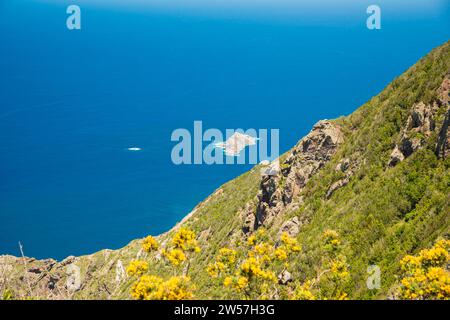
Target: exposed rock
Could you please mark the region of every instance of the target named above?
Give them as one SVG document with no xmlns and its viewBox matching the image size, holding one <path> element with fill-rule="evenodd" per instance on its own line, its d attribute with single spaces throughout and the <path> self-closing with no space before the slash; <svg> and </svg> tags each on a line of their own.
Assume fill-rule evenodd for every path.
<svg viewBox="0 0 450 320">
<path fill-rule="evenodd" d="M 332 184 L 327 192 L 326 197 L 328 200 L 334 192 L 338 189 L 341 188 L 349 183 L 349 178 L 347 177 L 344 178 L 339 180 Z"/>
<path fill-rule="evenodd" d="M 257 204 L 255 220 L 255 229 L 256 229 L 264 224 L 264 222 L 270 223 L 274 217 L 283 207 L 281 190 L 278 189 L 278 183 L 280 178 L 271 176 L 263 176 L 260 186 L 260 190 L 257 196 L 258 204 Z"/>
<path fill-rule="evenodd" d="M 414 106 L 412 110 L 411 114 L 408 119 L 407 126 L 408 131 L 412 130 L 418 132 L 420 132 L 426 135 L 430 135 L 433 130 L 434 132 L 435 126 L 435 122 L 433 116 L 436 109 L 429 105 L 426 105 L 422 102 L 420 102 Z"/>
<path fill-rule="evenodd" d="M 121 260 L 119 259 L 116 264 L 115 271 L 116 271 L 115 274 L 116 274 L 115 279 L 116 283 L 120 283 L 121 282 L 126 278 L 126 274 L 125 269 Z"/>
<path fill-rule="evenodd" d="M 278 276 L 278 280 L 279 284 L 285 285 L 290 282 L 292 282 L 292 277 L 290 273 L 286 270 L 283 270 Z"/>
<path fill-rule="evenodd" d="M 56 287 L 57 282 L 61 279 L 60 278 L 54 275 L 50 276 L 49 276 L 47 284 L 47 288 L 51 290 L 54 290 Z"/>
<path fill-rule="evenodd" d="M 311 177 L 315 174 L 329 161 L 336 151 L 338 146 L 343 140 L 343 135 L 339 126 L 330 121 L 324 120 L 314 125 L 310 133 L 301 140 L 292 150 L 281 167 L 281 171 L 276 175 L 263 175 L 260 185 L 260 191 L 257 196 L 257 200 L 256 211 L 253 230 L 263 225 L 270 225 L 274 218 L 297 198 L 299 194 Z M 253 222 L 252 218 L 249 214 L 247 219 L 244 223 L 244 230 L 249 230 L 253 229 L 249 225 Z"/>
<path fill-rule="evenodd" d="M 253 207 L 249 202 L 244 209 L 242 213 L 243 219 L 243 225 L 242 229 L 244 233 L 248 233 L 253 231 L 255 226 L 255 218 L 256 220 L 255 213 Z"/>
<path fill-rule="evenodd" d="M 280 165 L 279 160 L 278 158 L 273 161 L 268 163 L 266 162 L 261 162 L 262 168 L 260 172 L 262 176 L 273 176 L 277 175 L 280 171 Z"/>
<path fill-rule="evenodd" d="M 280 229 L 280 233 L 286 232 L 289 236 L 294 237 L 299 233 L 300 227 L 300 222 L 298 218 L 299 217 L 295 217 L 291 219 L 283 223 L 283 224 Z"/>
<path fill-rule="evenodd" d="M 65 266 L 73 263 L 74 261 L 75 263 L 76 257 L 72 256 L 68 256 L 68 257 L 61 261 L 60 266 Z"/>
<path fill-rule="evenodd" d="M 39 274 L 43 272 L 44 271 L 42 267 L 34 267 L 36 268 L 31 268 L 27 270 L 27 272 L 32 273 Z"/>
<path fill-rule="evenodd" d="M 388 166 L 393 167 L 405 159 L 405 157 L 401 151 L 399 150 L 398 146 L 396 146 L 390 156 L 390 159 L 388 163 Z"/>
<path fill-rule="evenodd" d="M 441 85 L 437 91 L 438 93 L 439 98 L 439 102 L 443 105 L 449 106 L 450 100 L 450 74 L 447 74 L 444 79 Z"/>
<path fill-rule="evenodd" d="M 346 172 L 348 169 L 350 165 L 350 160 L 346 158 L 347 159 L 344 159 L 338 163 L 335 169 L 337 171 Z"/>
<path fill-rule="evenodd" d="M 439 158 L 443 159 L 447 158 L 450 154 L 450 108 L 447 112 L 444 122 L 440 131 L 436 148 L 436 153 Z"/>
<path fill-rule="evenodd" d="M 324 120 L 317 123 L 309 134 L 300 141 L 287 158 L 286 162 L 289 166 L 289 170 L 287 174 L 285 190 L 285 198 L 289 203 L 297 195 L 310 179 L 325 163 L 329 161 L 336 151 L 338 146 L 343 140 L 343 136 L 339 126 L 329 121 Z"/>
<path fill-rule="evenodd" d="M 388 166 L 393 167 L 408 157 L 421 147 L 424 143 L 425 138 L 430 136 L 435 129 L 436 124 L 434 119 L 437 108 L 434 104 L 425 105 L 422 101 L 414 105 L 409 116 L 406 124 L 401 134 L 400 142 L 395 147 L 391 154 L 390 158 L 388 162 Z"/>
<path fill-rule="evenodd" d="M 422 101 L 414 105 L 409 116 L 405 127 L 402 132 L 400 141 L 394 149 L 388 162 L 388 166 L 394 166 L 408 157 L 417 150 L 423 146 L 425 138 L 429 137 L 436 129 L 436 114 L 440 107 L 447 106 L 447 110 L 445 116 L 442 126 L 439 132 L 438 141 L 436 147 L 436 154 L 441 158 L 447 157 L 450 152 L 449 148 L 450 144 L 449 121 L 450 113 L 450 78 L 448 74 L 444 79 L 441 85 L 437 91 L 438 99 L 431 104 L 426 105 Z"/>
<path fill-rule="evenodd" d="M 439 132 L 438 140 L 436 148 L 436 153 L 439 158 L 443 159 L 447 158 L 450 154 L 450 77 L 448 74 L 443 82 L 438 91 L 440 102 L 443 105 L 447 106 L 447 111 L 441 128 Z"/>
</svg>

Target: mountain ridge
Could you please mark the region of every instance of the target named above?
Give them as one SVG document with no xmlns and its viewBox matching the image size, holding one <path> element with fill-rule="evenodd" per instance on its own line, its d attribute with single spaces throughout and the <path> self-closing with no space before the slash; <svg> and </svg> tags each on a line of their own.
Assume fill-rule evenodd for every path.
<svg viewBox="0 0 450 320">
<path fill-rule="evenodd" d="M 429 53 L 351 115 L 333 120 L 322 120 L 290 150 L 280 157 L 280 173 L 274 176 L 261 176 L 259 166 L 223 185 L 198 205 L 171 230 L 157 237 L 162 247 L 167 246 L 170 238 L 181 225 L 196 231 L 202 250 L 189 267 L 190 276 L 198 288 L 196 297 L 203 299 L 237 298 L 212 283 L 205 270 L 220 248 L 226 246 L 234 248 L 262 227 L 276 240 L 283 231 L 297 239 L 303 248 L 300 258 L 291 262 L 293 271 L 289 273 L 289 280 L 301 282 L 316 277 L 321 271 L 322 252 L 320 240 L 323 231 L 331 228 L 337 230 L 342 238 L 343 246 L 342 251 L 351 267 L 351 280 L 345 287 L 351 298 L 369 299 L 395 297 L 394 291 L 398 284 L 399 261 L 401 257 L 432 245 L 437 238 L 450 238 L 449 181 L 449 141 L 450 41 Z M 10 290 L 19 298 L 32 297 L 46 299 L 129 299 L 133 280 L 126 275 L 125 268 L 133 259 L 147 259 L 156 274 L 163 275 L 168 271 L 159 254 L 148 254 L 141 249 L 142 240 L 138 238 L 119 250 L 103 250 L 93 254 L 79 257 L 69 257 L 59 262 L 52 259 L 40 260 L 0 255 L 0 290 Z M 379 266 L 383 274 L 382 288 L 368 291 L 365 285 L 366 269 L 371 265 Z M 70 290 L 73 273 L 72 265 L 80 269 L 80 288 Z M 320 290 L 325 292 L 328 287 L 325 283 Z"/>
</svg>

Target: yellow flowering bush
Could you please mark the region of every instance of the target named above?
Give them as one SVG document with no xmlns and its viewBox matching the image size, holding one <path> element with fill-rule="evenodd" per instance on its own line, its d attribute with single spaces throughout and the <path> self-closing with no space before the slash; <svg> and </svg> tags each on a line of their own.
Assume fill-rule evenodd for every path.
<svg viewBox="0 0 450 320">
<path fill-rule="evenodd" d="M 231 287 L 237 291 L 240 292 L 244 290 L 248 285 L 249 281 L 248 278 L 244 277 L 245 276 L 235 277 L 229 277 L 229 276 L 225 278 L 223 283 L 225 287 Z"/>
<path fill-rule="evenodd" d="M 341 243 L 340 238 L 339 240 L 339 235 L 336 231 L 331 229 L 326 229 L 322 235 L 322 237 L 324 241 L 324 245 L 327 250 L 334 251 L 338 249 Z"/>
<path fill-rule="evenodd" d="M 133 285 L 131 293 L 132 297 L 139 300 L 184 300 L 193 298 L 192 292 L 195 288 L 191 283 L 189 277 L 183 276 L 178 276 L 172 277 L 165 281 L 159 277 L 151 275 L 144 275 Z"/>
<path fill-rule="evenodd" d="M 173 300 L 192 299 L 194 295 L 195 286 L 190 282 L 190 278 L 187 276 L 188 268 L 183 269 L 183 275 L 179 276 L 175 274 L 177 269 L 173 268 L 173 276 L 166 280 L 160 276 L 145 274 L 149 270 L 147 261 L 133 260 L 127 268 L 127 274 L 140 277 L 132 286 L 131 291 L 131 295 L 134 299 L 145 300 Z M 195 233 L 187 228 L 181 228 L 173 235 L 170 248 L 165 248 L 160 251 L 162 257 L 169 262 L 171 266 L 179 266 L 189 259 L 188 254 L 195 252 L 199 252 L 200 248 L 197 242 Z M 149 252 L 157 251 L 160 248 L 158 242 L 153 237 L 149 236 L 144 239 L 142 244 L 144 251 Z M 224 260 L 233 261 L 233 254 L 227 251 L 222 252 Z"/>
<path fill-rule="evenodd" d="M 142 248 L 143 246 L 144 251 L 150 253 L 150 252 L 158 250 L 159 246 L 159 245 L 155 238 L 151 236 L 147 236 L 143 241 Z"/>
<path fill-rule="evenodd" d="M 406 255 L 400 262 L 402 273 L 401 285 L 399 291 L 399 297 L 403 299 L 433 299 L 446 300 L 450 299 L 450 273 L 447 267 L 450 262 L 450 253 L 449 255 L 450 244 L 450 240 L 440 240 L 430 249 L 424 249 L 416 256 Z"/>
<path fill-rule="evenodd" d="M 134 299 L 141 300 L 152 300 L 154 296 L 154 293 L 158 288 L 163 281 L 162 278 L 152 275 L 143 275 L 139 280 L 134 283 L 132 287 L 131 294 Z"/>
<path fill-rule="evenodd" d="M 291 297 L 292 300 L 316 300 L 316 296 L 312 293 L 311 289 L 312 285 L 311 286 L 311 281 L 307 281 L 302 284 L 297 286 L 295 290 L 293 295 Z"/>
<path fill-rule="evenodd" d="M 149 267 L 148 262 L 140 260 L 132 260 L 128 266 L 126 271 L 129 276 L 138 276 L 142 275 L 147 272 Z"/>
<path fill-rule="evenodd" d="M 273 246 L 270 244 L 266 242 L 261 242 L 263 243 L 256 244 L 250 252 L 250 255 L 256 255 L 261 256 L 270 255 L 273 251 Z"/>
<path fill-rule="evenodd" d="M 201 250 L 196 239 L 196 235 L 193 231 L 183 227 L 178 230 L 174 235 L 172 239 L 171 243 L 173 247 L 168 249 L 162 249 L 161 255 L 165 258 L 174 266 L 178 266 L 184 262 L 188 260 L 188 253 L 193 252 L 197 253 L 201 251 Z"/>
<path fill-rule="evenodd" d="M 219 255 L 218 259 L 225 264 L 230 265 L 234 264 L 236 262 L 237 252 L 234 250 L 226 248 L 221 248 L 219 251 Z"/>
<path fill-rule="evenodd" d="M 265 236 L 266 236 L 266 232 L 265 229 L 261 228 L 258 229 L 258 230 L 247 238 L 247 244 L 251 246 L 255 245 L 258 242 L 262 241 Z"/>
<path fill-rule="evenodd" d="M 194 232 L 186 228 L 180 228 L 175 234 L 173 237 L 172 242 L 173 246 L 184 251 L 192 251 L 199 252 L 200 248 L 197 243 L 196 236 Z"/>
<path fill-rule="evenodd" d="M 172 277 L 168 280 L 162 283 L 161 284 L 156 292 L 156 298 L 159 300 L 185 300 L 194 298 L 192 292 L 196 289 L 191 283 L 189 277 L 183 276 L 179 276 L 177 277 Z"/>
<path fill-rule="evenodd" d="M 287 261 L 292 254 L 301 251 L 296 239 L 292 238 L 287 234 L 282 233 L 280 241 L 277 247 L 267 236 L 265 230 L 261 228 L 247 238 L 247 247 L 240 252 L 244 255 L 239 264 L 237 261 L 238 251 L 227 248 L 220 249 L 214 263 L 209 264 L 206 270 L 212 278 L 220 278 L 224 287 L 230 288 L 239 294 L 243 294 L 245 298 L 264 299 L 273 297 L 273 292 L 276 292 L 275 287 L 278 283 L 277 274 L 286 269 L 289 265 Z"/>
<path fill-rule="evenodd" d="M 337 280 L 344 280 L 344 281 L 348 279 L 350 275 L 348 271 L 348 266 L 343 257 L 339 257 L 339 258 L 332 260 L 330 264 L 330 270 L 333 277 Z"/>
<path fill-rule="evenodd" d="M 283 244 L 283 247 L 289 252 L 300 252 L 301 250 L 301 248 L 298 243 L 296 239 L 291 237 L 285 232 L 283 232 L 280 239 Z"/>
<path fill-rule="evenodd" d="M 207 266 L 207 271 L 210 276 L 214 278 L 218 277 L 220 273 L 221 273 L 228 269 L 233 267 L 236 262 L 237 252 L 234 250 L 227 248 L 221 248 L 217 257 L 215 262 Z"/>
<path fill-rule="evenodd" d="M 298 284 L 294 291 L 290 296 L 291 299 L 309 300 L 316 299 L 325 299 L 342 300 L 349 299 L 345 291 L 351 279 L 345 256 L 341 253 L 342 249 L 340 236 L 335 230 L 327 229 L 321 236 L 323 242 L 322 245 L 323 252 L 321 265 L 318 271 L 316 278 L 307 281 L 301 284 Z"/>
<path fill-rule="evenodd" d="M 252 235 L 248 237 L 247 240 L 247 244 L 251 246 L 255 244 L 256 242 L 256 236 L 254 235 Z"/>
<path fill-rule="evenodd" d="M 276 281 L 276 277 L 273 271 L 269 270 L 265 270 L 261 260 L 258 260 L 260 259 L 253 257 L 251 257 L 247 259 L 241 264 L 240 270 L 240 274 L 242 274 L 251 279 L 254 278 L 258 278 L 274 282 Z"/>
<path fill-rule="evenodd" d="M 172 265 L 177 266 L 184 262 L 187 258 L 183 250 L 176 248 L 175 249 L 163 250 L 162 251 L 162 256 L 166 258 Z"/>
<path fill-rule="evenodd" d="M 287 259 L 288 257 L 287 252 L 282 248 L 279 248 L 275 249 L 275 250 L 274 254 L 276 258 L 277 259 L 281 261 L 283 261 Z"/>
<path fill-rule="evenodd" d="M 336 296 L 336 300 L 349 300 L 347 293 L 343 292 L 339 292 Z"/>
</svg>

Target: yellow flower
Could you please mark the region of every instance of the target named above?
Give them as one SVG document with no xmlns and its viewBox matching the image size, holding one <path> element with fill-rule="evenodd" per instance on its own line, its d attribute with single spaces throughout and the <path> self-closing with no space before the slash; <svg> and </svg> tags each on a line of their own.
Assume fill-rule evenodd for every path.
<svg viewBox="0 0 450 320">
<path fill-rule="evenodd" d="M 262 240 L 266 235 L 266 233 L 264 229 L 263 228 L 259 228 L 256 232 L 247 238 L 247 244 L 251 246 L 255 245 L 258 241 Z"/>
<path fill-rule="evenodd" d="M 189 278 L 184 276 L 178 277 L 173 277 L 166 281 L 164 281 L 159 277 L 151 275 L 143 275 L 132 287 L 131 294 L 133 298 L 141 300 L 180 300 L 193 298 L 193 291 L 195 288 L 190 282 Z"/>
<path fill-rule="evenodd" d="M 147 236 L 143 241 L 143 242 L 142 246 L 145 252 L 150 252 L 158 250 L 159 246 L 159 245 L 155 238 L 151 236 Z"/>
<path fill-rule="evenodd" d="M 292 297 L 293 300 L 315 300 L 316 298 L 312 292 L 311 291 L 311 283 L 309 280 L 301 285 L 297 286 Z"/>
<path fill-rule="evenodd" d="M 126 270 L 128 275 L 131 276 L 135 276 L 135 275 L 139 276 L 147 272 L 149 267 L 148 263 L 146 261 L 136 260 L 132 260 Z"/>
<path fill-rule="evenodd" d="M 256 258 L 252 257 L 250 257 L 241 264 L 241 270 L 244 274 L 255 275 L 260 269 L 259 264 Z"/>
<path fill-rule="evenodd" d="M 276 259 L 277 259 L 281 261 L 286 260 L 288 258 L 287 254 L 285 250 L 281 248 L 277 248 L 275 251 L 275 255 Z"/>
<path fill-rule="evenodd" d="M 163 281 L 160 277 L 155 276 L 151 275 L 143 275 L 137 282 L 133 284 L 131 292 L 132 298 L 140 300 L 149 300 L 153 299 L 153 295 L 154 293 Z"/>
<path fill-rule="evenodd" d="M 283 232 L 280 239 L 283 244 L 283 247 L 289 252 L 297 252 L 301 251 L 301 249 L 297 241 L 297 239 L 291 237 L 285 232 Z"/>
<path fill-rule="evenodd" d="M 332 260 L 331 263 L 331 271 L 333 275 L 339 278 L 344 280 L 344 279 L 348 278 L 350 274 L 349 274 L 348 270 L 347 265 L 343 259 L 339 259 L 335 260 Z"/>
<path fill-rule="evenodd" d="M 174 248 L 176 249 L 164 250 L 162 251 L 162 255 L 167 258 L 172 265 L 177 266 L 184 262 L 187 259 L 185 254 L 182 249 Z"/>
<path fill-rule="evenodd" d="M 272 250 L 272 246 L 269 244 L 265 242 L 258 244 L 253 248 L 253 252 L 257 254 L 257 255 L 261 255 L 261 256 L 271 252 Z"/>
<path fill-rule="evenodd" d="M 186 250 L 199 252 L 200 250 L 197 243 L 196 236 L 194 232 L 186 228 L 180 228 L 175 234 L 172 239 L 172 243 L 175 248 L 182 249 L 183 251 L 187 251 Z"/>
<path fill-rule="evenodd" d="M 347 293 L 343 292 L 337 295 L 337 299 L 335 300 L 349 300 Z"/>
<path fill-rule="evenodd" d="M 161 300 L 185 300 L 193 298 L 193 292 L 192 292 L 195 288 L 190 282 L 190 278 L 185 276 L 181 276 L 177 277 L 173 277 L 166 281 L 161 283 L 158 288 L 154 295 L 154 299 Z"/>
<path fill-rule="evenodd" d="M 450 273 L 446 267 L 450 261 L 450 256 L 449 252 L 450 246 L 450 241 L 446 240 L 440 240 L 430 249 L 424 249 L 416 256 L 406 255 L 400 262 L 401 268 L 404 277 L 401 280 L 401 284 L 399 292 L 400 297 L 404 299 L 450 299 Z"/>
<path fill-rule="evenodd" d="M 253 246 L 256 242 L 256 236 L 254 235 L 252 235 L 248 237 L 247 241 L 248 245 Z"/>
<path fill-rule="evenodd" d="M 230 276 L 229 276 L 225 277 L 225 278 L 223 282 L 223 285 L 226 287 L 230 286 L 232 284 L 233 280 Z"/>
<path fill-rule="evenodd" d="M 219 261 L 229 266 L 230 266 L 235 263 L 237 255 L 237 252 L 234 250 L 227 248 L 224 247 L 219 250 L 219 255 L 217 259 Z"/>
<path fill-rule="evenodd" d="M 214 262 L 213 264 L 209 264 L 206 269 L 206 270 L 211 277 L 215 278 L 219 276 L 219 271 L 217 266 Z"/>
<path fill-rule="evenodd" d="M 208 265 L 206 270 L 211 277 L 215 278 L 219 276 L 219 274 L 225 271 L 230 269 L 235 263 L 236 262 L 237 252 L 234 250 L 227 248 L 221 248 L 217 257 L 215 262 Z"/>
<path fill-rule="evenodd" d="M 236 289 L 239 291 L 244 289 L 248 284 L 248 278 L 244 277 L 239 277 L 239 278 L 236 285 Z"/>
<path fill-rule="evenodd" d="M 341 242 L 339 238 L 339 234 L 334 230 L 328 229 L 322 234 L 322 238 L 324 239 L 324 248 L 329 251 L 334 252 L 332 251 L 336 251 L 340 248 Z"/>
<path fill-rule="evenodd" d="M 322 236 L 325 239 L 335 239 L 339 237 L 339 235 L 336 231 L 331 229 L 326 229 L 328 230 L 325 230 Z"/>
<path fill-rule="evenodd" d="M 228 276 L 224 278 L 223 285 L 226 287 L 231 287 L 235 290 L 239 292 L 245 289 L 248 285 L 249 281 L 247 277 L 242 276 L 235 278 L 233 278 L 229 276 Z"/>
</svg>

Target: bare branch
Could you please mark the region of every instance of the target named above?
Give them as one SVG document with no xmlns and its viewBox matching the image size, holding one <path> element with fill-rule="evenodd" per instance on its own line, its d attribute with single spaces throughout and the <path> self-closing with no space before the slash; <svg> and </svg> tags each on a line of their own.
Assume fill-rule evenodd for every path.
<svg viewBox="0 0 450 320">
<path fill-rule="evenodd" d="M 21 254 L 25 268 L 24 273 L 24 279 L 28 287 L 29 291 L 28 293 L 31 298 L 32 295 L 32 291 L 31 286 L 28 280 L 27 276 L 27 272 L 28 268 L 26 258 L 24 254 L 23 247 L 20 241 L 19 242 L 19 246 Z"/>
</svg>

